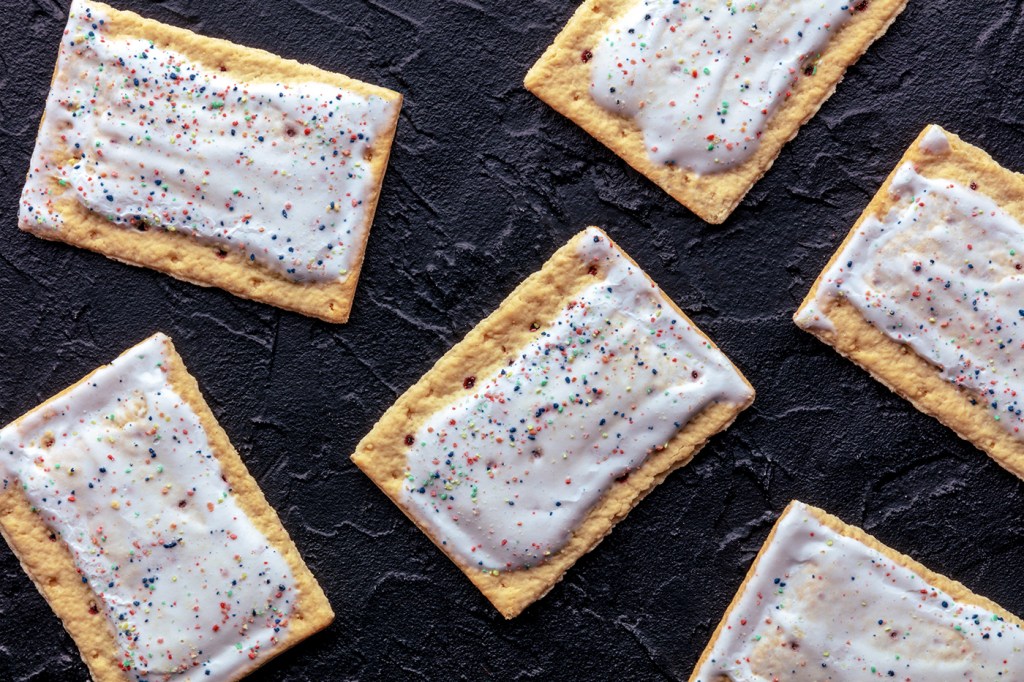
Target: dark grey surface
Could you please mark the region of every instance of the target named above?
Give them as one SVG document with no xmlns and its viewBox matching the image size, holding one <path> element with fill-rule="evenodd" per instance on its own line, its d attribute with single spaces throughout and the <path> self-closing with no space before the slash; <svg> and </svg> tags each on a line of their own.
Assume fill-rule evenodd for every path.
<svg viewBox="0 0 1024 682">
<path fill-rule="evenodd" d="M 210 35 L 262 48 L 402 91 L 407 97 L 350 324 L 333 326 L 28 236 L 16 230 L 17 205 L 62 28 L 68 0 L 0 0 L 0 422 L 9 421 L 156 330 L 169 332 L 226 429 L 330 598 L 339 617 L 331 628 L 270 663 L 252 680 L 431 679 L 686 679 L 778 512 L 794 497 L 819 505 L 1016 612 L 1024 615 L 1022 484 L 977 450 L 910 406 L 791 323 L 790 316 L 842 237 L 922 126 L 935 121 L 985 148 L 1007 167 L 1023 171 L 1024 1 L 916 0 L 865 57 L 724 226 L 710 228 L 521 88 L 521 78 L 575 9 L 575 0 L 114 0 L 114 5 Z M 742 368 L 759 392 L 754 407 L 646 500 L 548 596 L 512 622 L 505 622 L 464 578 L 346 458 L 394 399 L 571 235 L 588 224 L 602 225 Z M 88 677 L 73 644 L 9 551 L 0 545 L 0 680 L 83 680 Z"/>
</svg>

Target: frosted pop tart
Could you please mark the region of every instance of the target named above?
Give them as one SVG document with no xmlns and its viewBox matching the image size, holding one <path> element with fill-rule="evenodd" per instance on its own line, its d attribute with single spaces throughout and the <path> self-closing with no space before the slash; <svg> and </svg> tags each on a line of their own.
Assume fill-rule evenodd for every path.
<svg viewBox="0 0 1024 682">
<path fill-rule="evenodd" d="M 235 681 L 333 621 L 329 602 L 201 395 L 168 337 L 157 333 L 0 431 L 0 531 L 28 574 L 74 640 L 95 682 Z"/>
<path fill-rule="evenodd" d="M 50 92 L 20 204 L 20 228 L 43 238 L 67 242 L 130 264 L 149 267 L 181 279 L 333 322 L 347 321 L 396 126 L 402 97 L 397 93 L 264 52 L 201 36 L 89 0 L 74 0 L 59 52 Z"/>
<path fill-rule="evenodd" d="M 1024 637 L 1021 620 L 996 604 L 885 545 L 858 528 L 849 525 L 819 509 L 794 501 L 784 511 L 762 548 L 699 661 L 689 682 L 795 682 L 863 680 L 895 680 L 903 682 L 931 682 L 961 680 L 1024 680 Z"/>
<path fill-rule="evenodd" d="M 469 578 L 505 617 L 512 618 L 549 591 L 581 556 L 596 546 L 629 511 L 673 470 L 688 463 L 709 438 L 728 427 L 753 400 L 754 390 L 726 357 L 604 232 L 593 227 L 577 235 L 450 351 L 393 405 L 358 446 L 352 459 Z"/>
<path fill-rule="evenodd" d="M 710 223 L 722 223 L 775 161 L 782 148 L 830 97 L 847 70 L 884 33 L 908 0 L 762 0 L 754 3 L 731 0 L 586 0 L 525 78 L 526 88 L 578 125 L 685 206 Z"/>
<path fill-rule="evenodd" d="M 1021 478 L 1024 474 L 1024 258 L 1024 176 L 1001 168 L 988 154 L 935 125 L 921 132 L 844 240 L 796 313 L 796 323 L 845 355 L 924 412 L 935 417 Z"/>
</svg>

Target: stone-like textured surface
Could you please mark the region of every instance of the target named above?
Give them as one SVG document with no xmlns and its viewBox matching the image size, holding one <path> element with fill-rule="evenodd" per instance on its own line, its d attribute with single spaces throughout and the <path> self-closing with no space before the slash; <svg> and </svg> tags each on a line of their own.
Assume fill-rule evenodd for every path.
<svg viewBox="0 0 1024 682">
<path fill-rule="evenodd" d="M 254 680 L 533 679 L 686 679 L 775 516 L 794 497 L 819 505 L 1016 612 L 1024 615 L 1024 489 L 1019 481 L 793 325 L 790 316 L 839 241 L 923 124 L 935 121 L 986 149 L 1008 167 L 1024 171 L 1024 76 L 1018 49 L 1024 39 L 1024 3 L 916 0 L 863 59 L 724 227 L 708 227 L 521 88 L 522 76 L 576 7 L 572 0 L 162 0 L 112 0 L 119 7 L 380 83 L 407 95 L 399 132 L 351 323 L 338 328 L 21 234 L 16 228 L 17 202 L 66 12 L 66 0 L 5 1 L 0 34 L 0 387 L 0 422 L 12 419 L 157 329 L 171 334 L 209 401 L 339 612 L 332 628 L 269 664 Z M 739 364 L 760 392 L 757 402 L 731 429 L 657 490 L 550 594 L 515 621 L 505 622 L 446 559 L 347 461 L 348 454 L 389 404 L 560 244 L 588 223 L 604 226 Z M 86 680 L 76 650 L 6 547 L 0 552 L 0 680 Z"/>
</svg>

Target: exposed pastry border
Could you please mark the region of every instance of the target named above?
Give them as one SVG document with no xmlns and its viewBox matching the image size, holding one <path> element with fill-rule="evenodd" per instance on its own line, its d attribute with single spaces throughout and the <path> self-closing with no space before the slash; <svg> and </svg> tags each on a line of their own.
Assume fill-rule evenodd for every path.
<svg viewBox="0 0 1024 682">
<path fill-rule="evenodd" d="M 357 447 L 352 459 L 415 524 L 416 520 L 403 505 L 403 486 L 407 458 L 404 438 L 446 404 L 474 391 L 463 387 L 465 376 L 488 376 L 506 364 L 535 334 L 530 325 L 549 324 L 572 298 L 595 279 L 589 264 L 577 256 L 577 245 L 587 232 L 581 232 L 555 253 L 542 269 L 525 280 L 505 301 L 447 353 L 389 409 Z M 746 404 L 713 403 L 698 414 L 659 452 L 655 452 L 624 481 L 612 488 L 592 510 L 563 549 L 539 567 L 493 575 L 463 563 L 421 527 L 424 532 L 454 562 L 506 618 L 513 618 L 547 593 L 579 558 L 594 548 L 631 509 L 674 470 L 688 463 L 709 438 L 728 427 L 753 399 L 753 388 Z M 673 302 L 672 309 L 689 326 L 703 335 Z"/>
<path fill-rule="evenodd" d="M 217 246 L 203 243 L 183 233 L 153 229 L 143 232 L 113 224 L 83 206 L 72 197 L 73 190 L 62 189 L 54 180 L 51 184 L 56 200 L 56 208 L 65 220 L 61 230 L 48 229 L 22 222 L 22 229 L 44 239 L 63 242 L 93 251 L 127 264 L 150 268 L 194 284 L 221 288 L 235 295 L 297 312 L 330 322 L 343 323 L 348 320 L 396 129 L 402 97 L 399 93 L 277 56 L 269 52 L 203 36 L 90 0 L 92 4 L 109 16 L 106 27 L 113 34 L 151 39 L 159 47 L 174 50 L 211 69 L 225 68 L 235 78 L 249 82 L 314 81 L 397 102 L 388 131 L 378 136 L 372 146 L 371 169 L 377 180 L 367 202 L 367 219 L 362 243 L 354 246 L 359 254 L 345 279 L 337 282 L 297 282 L 258 264 L 250 263 L 243 254 L 234 250 L 222 251 Z M 45 122 L 44 114 L 38 134 L 43 134 Z"/>
<path fill-rule="evenodd" d="M 1019 439 L 993 420 L 987 406 L 974 398 L 968 389 L 953 385 L 943 378 L 939 367 L 914 352 L 910 347 L 892 340 L 867 321 L 855 307 L 843 298 L 828 298 L 825 312 L 836 330 L 804 328 L 869 372 L 873 377 L 910 402 L 919 410 L 937 419 L 990 456 L 1000 465 L 1020 478 L 1024 478 L 1024 440 Z M 888 192 L 897 171 L 905 162 L 912 162 L 920 174 L 928 177 L 949 179 L 967 185 L 976 181 L 979 189 L 1020 221 L 1024 223 L 1024 176 L 1003 168 L 984 151 L 965 142 L 954 134 L 944 131 L 952 150 L 947 154 L 932 154 L 922 151 L 921 143 L 928 130 L 927 126 L 904 155 L 853 227 L 815 282 L 796 314 L 797 320 L 806 307 L 813 306 L 823 278 L 869 216 L 883 218 L 896 203 Z"/>
<path fill-rule="evenodd" d="M 640 0 L 586 0 L 525 77 L 525 87 L 557 111 L 574 122 L 678 201 L 709 223 L 719 224 L 725 221 L 752 187 L 770 168 L 786 143 L 795 137 L 802 125 L 812 118 L 833 93 L 849 67 L 882 35 L 905 7 L 907 0 L 869 0 L 865 10 L 855 14 L 823 51 L 814 76 L 800 78 L 790 97 L 782 103 L 769 122 L 755 154 L 742 164 L 725 172 L 698 176 L 683 169 L 654 163 L 649 159 L 640 128 L 629 118 L 609 112 L 596 103 L 590 94 L 592 64 L 583 62 L 582 53 L 595 47 L 613 23 Z"/>
<path fill-rule="evenodd" d="M 878 552 L 894 563 L 914 572 L 927 583 L 943 591 L 959 603 L 968 604 L 985 609 L 998 615 L 1008 622 L 1024 627 L 1024 622 L 992 601 L 975 593 L 961 583 L 929 569 L 910 557 L 889 547 L 858 527 L 847 524 L 840 519 L 816 507 L 805 505 L 810 515 L 827 527 L 840 535 L 853 539 Z M 756 576 L 760 561 L 774 540 L 782 520 L 800 503 L 795 500 L 790 502 L 779 517 L 755 558 L 745 577 L 715 630 L 689 678 L 689 682 L 697 682 L 697 674 L 707 662 L 719 638 L 749 585 Z M 723 681 L 728 682 L 728 678 L 723 676 Z"/>
<path fill-rule="evenodd" d="M 119 668 L 120 646 L 103 608 L 101 600 L 80 577 L 71 552 L 62 540 L 51 538 L 51 529 L 34 513 L 21 487 L 12 482 L 0 491 L 0 532 L 39 591 L 49 604 L 75 642 L 95 682 L 131 682 L 135 678 Z M 278 644 L 261 652 L 260 656 L 231 679 L 238 680 L 304 639 L 327 627 L 335 616 L 328 600 L 281 523 L 202 396 L 196 381 L 188 372 L 170 339 L 166 339 L 168 379 L 172 386 L 197 415 L 237 503 L 286 560 L 295 578 L 297 599 L 287 628 Z M 89 380 L 101 367 L 12 423 L 19 424 L 29 415 L 46 409 Z M 89 611 L 94 605 L 100 606 L 94 614 Z"/>
</svg>

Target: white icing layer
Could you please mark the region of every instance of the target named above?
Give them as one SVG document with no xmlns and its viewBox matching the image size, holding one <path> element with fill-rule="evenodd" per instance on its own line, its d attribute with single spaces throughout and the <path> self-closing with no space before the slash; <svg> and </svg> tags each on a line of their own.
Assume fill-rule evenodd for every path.
<svg viewBox="0 0 1024 682">
<path fill-rule="evenodd" d="M 240 508 L 226 483 L 197 415 L 168 382 L 166 371 L 168 338 L 158 334 L 122 355 L 69 393 L 0 431 L 0 470 L 5 488 L 19 486 L 40 518 L 68 547 L 82 578 L 99 598 L 97 606 L 115 631 L 124 668 L 135 680 L 230 680 L 283 637 L 297 592 L 289 565 Z"/>
<path fill-rule="evenodd" d="M 939 155 L 946 154 L 951 151 L 951 146 L 948 138 L 944 131 L 938 126 L 934 125 L 930 125 L 920 143 L 920 148 L 927 153 Z"/>
<path fill-rule="evenodd" d="M 951 181 L 921 176 L 908 162 L 899 169 L 889 189 L 897 204 L 881 219 L 869 216 L 822 277 L 815 299 L 801 310 L 796 322 L 806 328 L 834 329 L 827 313 L 831 300 L 842 296 L 881 332 L 939 366 L 947 381 L 966 388 L 990 409 L 991 416 L 1016 436 L 1021 436 L 1024 378 L 1024 227 L 983 193 Z"/>
<path fill-rule="evenodd" d="M 706 662 L 694 675 L 695 682 L 775 682 L 811 682 L 879 679 L 906 682 L 938 682 L 1024 679 L 1024 636 L 1018 626 L 1007 622 L 986 609 L 958 602 L 914 572 L 892 561 L 881 553 L 820 523 L 802 504 L 797 504 L 779 522 L 774 539 L 756 565 L 756 572 L 742 592 Z"/>
<path fill-rule="evenodd" d="M 695 415 L 713 402 L 746 403 L 753 394 L 727 358 L 675 311 L 666 297 L 621 251 L 594 229 L 580 243 L 579 258 L 594 265 L 601 278 L 578 294 L 551 324 L 538 330 L 533 340 L 517 352 L 514 361 L 493 375 L 473 379 L 475 390 L 425 420 L 409 449 L 405 506 L 416 519 L 466 564 L 486 570 L 518 569 L 537 565 L 564 546 L 579 523 L 616 481 L 643 463 L 651 451 L 665 445 Z"/>
<path fill-rule="evenodd" d="M 75 0 L 57 61 L 57 67 L 22 200 L 20 218 L 23 228 L 62 230 L 60 202 L 72 200 L 127 230 L 146 227 L 184 233 L 224 251 L 239 251 L 249 260 L 296 281 L 341 281 L 360 258 L 370 219 L 369 201 L 379 183 L 367 159 L 374 140 L 388 129 L 398 103 L 316 82 L 277 84 L 238 81 L 229 71 L 212 70 L 178 53 L 158 47 L 146 39 L 111 35 L 104 12 L 86 0 Z"/>
<path fill-rule="evenodd" d="M 755 3 L 736 0 L 640 0 L 617 21 L 593 51 L 591 96 L 605 109 L 632 118 L 643 133 L 649 157 L 656 163 L 674 165 L 701 175 L 725 171 L 743 163 L 755 153 L 769 121 L 798 79 L 814 72 L 814 62 L 853 11 L 848 0 L 763 0 Z"/>
</svg>

